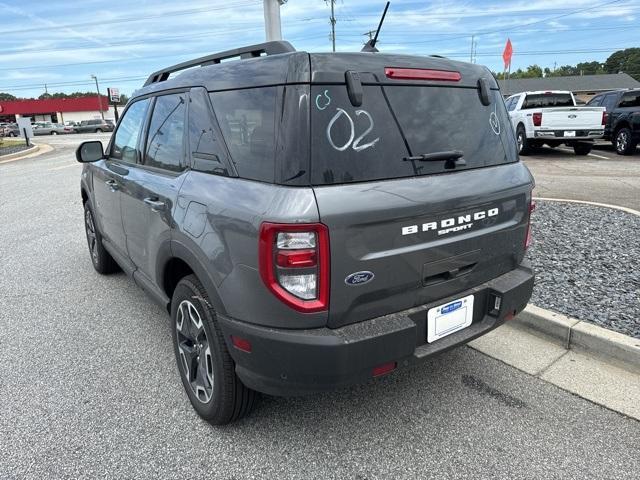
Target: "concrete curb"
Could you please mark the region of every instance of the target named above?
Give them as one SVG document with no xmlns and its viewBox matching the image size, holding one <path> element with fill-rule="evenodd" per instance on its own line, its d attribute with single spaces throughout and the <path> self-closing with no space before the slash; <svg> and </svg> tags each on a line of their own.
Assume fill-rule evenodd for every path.
<svg viewBox="0 0 640 480">
<path fill-rule="evenodd" d="M 588 322 L 576 319 L 529 304 L 512 322 L 544 334 L 560 341 L 568 349 L 579 349 L 586 350 L 599 356 L 610 358 L 623 363 L 635 369 L 640 370 L 640 340 L 626 335 L 611 331 Z"/>
<path fill-rule="evenodd" d="M 40 149 L 39 145 L 34 145 L 28 149 L 17 152 L 10 154 L 0 156 L 0 163 L 4 163 L 5 161 L 18 159 L 20 157 L 28 155 L 36 152 Z"/>
</svg>

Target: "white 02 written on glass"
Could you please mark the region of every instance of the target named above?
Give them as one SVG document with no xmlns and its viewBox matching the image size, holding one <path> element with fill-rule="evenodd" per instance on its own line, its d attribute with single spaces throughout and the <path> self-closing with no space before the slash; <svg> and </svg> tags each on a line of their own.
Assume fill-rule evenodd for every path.
<svg viewBox="0 0 640 480">
<path fill-rule="evenodd" d="M 350 145 L 352 149 L 358 152 L 373 146 L 379 141 L 379 137 L 365 144 L 360 144 L 364 139 L 372 130 L 374 126 L 374 122 L 372 116 L 365 110 L 359 109 L 355 111 L 356 116 L 364 115 L 369 121 L 369 126 L 365 131 L 354 140 L 355 134 L 355 127 L 354 122 L 350 115 L 342 108 L 338 108 L 336 113 L 329 122 L 326 131 L 327 139 L 333 148 L 339 151 L 345 151 Z M 332 128 L 337 119 L 344 114 L 350 125 L 350 135 L 348 140 L 343 146 L 337 146 L 333 140 L 331 134 Z"/>
</svg>

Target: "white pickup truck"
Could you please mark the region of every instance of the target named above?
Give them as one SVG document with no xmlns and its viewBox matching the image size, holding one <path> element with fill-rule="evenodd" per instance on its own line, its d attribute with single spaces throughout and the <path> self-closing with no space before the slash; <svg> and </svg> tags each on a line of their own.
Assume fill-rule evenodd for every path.
<svg viewBox="0 0 640 480">
<path fill-rule="evenodd" d="M 507 98 L 505 102 L 517 139 L 520 155 L 528 155 L 532 149 L 541 147 L 544 143 L 552 148 L 562 144 L 572 146 L 576 155 L 586 155 L 590 152 L 593 145 L 593 140 L 603 137 L 606 118 L 605 108 L 599 107 L 591 107 L 577 106 L 573 94 L 568 91 L 535 91 L 518 93 Z"/>
</svg>

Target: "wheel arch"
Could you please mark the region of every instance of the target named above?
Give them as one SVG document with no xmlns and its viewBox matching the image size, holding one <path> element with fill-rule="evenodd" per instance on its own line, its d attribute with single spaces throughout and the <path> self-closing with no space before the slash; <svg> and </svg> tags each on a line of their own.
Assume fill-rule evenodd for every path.
<svg viewBox="0 0 640 480">
<path fill-rule="evenodd" d="M 186 276 L 193 274 L 198 278 L 204 287 L 208 295 L 213 308 L 218 312 L 225 314 L 226 310 L 213 280 L 202 261 L 190 250 L 181 243 L 173 241 L 171 243 L 170 254 L 160 260 L 157 277 L 161 282 L 160 287 L 170 300 L 167 306 L 168 311 L 171 312 L 171 300 L 175 289 L 180 280 Z"/>
<path fill-rule="evenodd" d="M 614 133 L 614 138 L 622 128 L 626 128 L 631 129 L 630 122 L 629 124 L 628 119 L 625 118 L 616 123 L 613 129 Z"/>
</svg>

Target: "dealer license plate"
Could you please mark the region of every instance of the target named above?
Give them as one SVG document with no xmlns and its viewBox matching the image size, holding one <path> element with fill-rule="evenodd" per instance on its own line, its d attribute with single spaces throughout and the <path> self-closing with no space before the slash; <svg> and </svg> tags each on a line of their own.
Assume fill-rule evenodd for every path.
<svg viewBox="0 0 640 480">
<path fill-rule="evenodd" d="M 576 131 L 564 131 L 564 136 L 567 137 L 575 137 L 576 135 Z"/>
<path fill-rule="evenodd" d="M 465 297 L 430 309 L 427 314 L 427 342 L 431 343 L 444 337 L 454 333 L 471 325 L 473 317 L 473 310 L 474 296 L 470 295 Z"/>
</svg>

